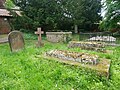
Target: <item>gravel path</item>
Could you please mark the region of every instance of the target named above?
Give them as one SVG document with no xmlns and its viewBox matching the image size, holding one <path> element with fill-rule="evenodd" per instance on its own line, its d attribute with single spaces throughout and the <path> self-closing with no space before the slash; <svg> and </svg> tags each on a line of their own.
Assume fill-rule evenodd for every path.
<svg viewBox="0 0 120 90">
<path fill-rule="evenodd" d="M 8 37 L 3 37 L 5 38 L 0 38 L 0 43 L 3 43 L 8 42 Z"/>
</svg>

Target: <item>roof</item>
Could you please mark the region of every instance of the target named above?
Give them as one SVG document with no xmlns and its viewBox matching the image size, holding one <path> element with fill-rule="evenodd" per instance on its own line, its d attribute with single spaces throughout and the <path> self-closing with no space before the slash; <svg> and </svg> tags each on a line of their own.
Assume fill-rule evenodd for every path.
<svg viewBox="0 0 120 90">
<path fill-rule="evenodd" d="M 11 17 L 13 15 L 10 15 L 10 11 L 9 11 L 5 9 L 0 9 L 0 16 L 4 16 Z"/>
</svg>

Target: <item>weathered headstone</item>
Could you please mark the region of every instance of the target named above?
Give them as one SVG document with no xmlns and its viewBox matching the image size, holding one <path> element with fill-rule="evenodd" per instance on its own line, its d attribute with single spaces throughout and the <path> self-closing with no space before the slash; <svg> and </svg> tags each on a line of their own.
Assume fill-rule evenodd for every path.
<svg viewBox="0 0 120 90">
<path fill-rule="evenodd" d="M 24 48 L 24 39 L 22 33 L 18 31 L 13 31 L 9 33 L 8 38 L 9 44 L 12 52 L 14 52 Z"/>
<path fill-rule="evenodd" d="M 37 36 L 38 34 L 38 42 L 36 46 L 39 47 L 39 46 L 43 46 L 41 35 L 42 34 L 45 32 L 41 31 L 41 27 L 40 29 L 39 27 L 35 33 Z"/>
</svg>

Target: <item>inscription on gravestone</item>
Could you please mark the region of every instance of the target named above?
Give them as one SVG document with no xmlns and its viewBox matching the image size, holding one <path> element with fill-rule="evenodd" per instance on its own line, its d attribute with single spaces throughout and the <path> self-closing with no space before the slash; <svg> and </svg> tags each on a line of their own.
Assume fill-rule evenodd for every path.
<svg viewBox="0 0 120 90">
<path fill-rule="evenodd" d="M 18 31 L 13 31 L 9 33 L 8 38 L 9 43 L 11 51 L 14 52 L 24 48 L 24 41 L 22 33 Z"/>
</svg>

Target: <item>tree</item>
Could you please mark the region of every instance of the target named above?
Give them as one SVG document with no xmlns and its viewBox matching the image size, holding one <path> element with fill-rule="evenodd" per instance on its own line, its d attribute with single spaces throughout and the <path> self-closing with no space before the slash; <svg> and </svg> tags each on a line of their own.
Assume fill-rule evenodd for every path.
<svg viewBox="0 0 120 90">
<path fill-rule="evenodd" d="M 5 5 L 5 6 L 7 9 L 11 9 L 15 7 L 15 6 L 11 0 L 6 0 Z"/>
<path fill-rule="evenodd" d="M 56 26 L 57 22 L 58 21 L 60 20 L 62 16 L 61 15 L 61 10 L 59 6 L 60 5 L 58 5 L 56 0 L 40 0 L 42 1 L 38 0 L 14 0 L 14 2 L 17 6 L 21 7 L 21 11 L 23 11 L 25 16 L 25 17 L 29 18 L 29 22 L 30 21 L 28 24 L 27 22 L 28 26 L 33 26 L 33 28 L 30 27 L 30 29 L 34 29 L 39 26 L 44 27 L 51 27 L 48 29 L 52 28 L 55 29 L 57 25 Z"/>
<path fill-rule="evenodd" d="M 33 26 L 33 28 L 40 26 L 43 27 L 50 27 L 47 29 L 57 29 L 61 28 L 58 26 L 63 25 L 64 28 L 63 22 L 64 23 L 70 23 L 74 25 L 80 26 L 81 25 L 86 26 L 84 25 L 91 24 L 89 25 L 96 23 L 94 22 L 99 22 L 100 18 L 100 9 L 101 5 L 100 1 L 102 0 L 13 0 L 13 1 L 17 6 L 21 7 L 21 11 L 23 11 L 25 16 L 30 19 L 30 23 L 28 23 L 28 26 Z"/>
<path fill-rule="evenodd" d="M 75 32 L 77 32 L 77 26 L 82 26 L 82 28 L 85 28 L 87 24 L 88 25 L 91 26 L 92 24 L 97 23 L 101 20 L 100 11 L 101 13 L 101 0 L 73 0 L 71 1 L 72 0 L 69 1 L 70 5 L 69 3 L 70 6 L 69 7 L 71 14 L 72 19 L 74 23 L 76 29 Z"/>
<path fill-rule="evenodd" d="M 105 8 L 106 6 L 106 13 L 104 18 L 103 19 L 102 23 L 101 24 L 101 28 L 105 30 L 117 29 L 120 28 L 120 25 L 117 23 L 120 23 L 120 4 L 119 0 L 106 0 L 105 4 L 106 2 Z"/>
</svg>

